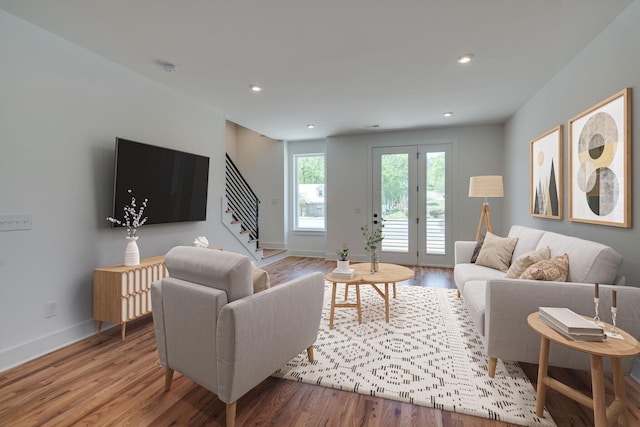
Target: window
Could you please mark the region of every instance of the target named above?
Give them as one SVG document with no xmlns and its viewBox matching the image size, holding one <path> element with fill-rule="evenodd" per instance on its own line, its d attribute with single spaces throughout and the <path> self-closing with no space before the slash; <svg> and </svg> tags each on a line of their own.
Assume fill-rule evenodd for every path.
<svg viewBox="0 0 640 427">
<path fill-rule="evenodd" d="M 298 154 L 294 155 L 295 213 L 295 222 L 294 229 L 299 230 L 325 231 L 325 173 L 324 154 Z"/>
</svg>

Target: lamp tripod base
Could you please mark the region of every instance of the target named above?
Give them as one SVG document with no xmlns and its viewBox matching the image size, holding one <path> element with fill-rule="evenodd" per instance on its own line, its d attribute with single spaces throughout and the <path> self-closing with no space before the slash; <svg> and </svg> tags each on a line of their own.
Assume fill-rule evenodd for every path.
<svg viewBox="0 0 640 427">
<path fill-rule="evenodd" d="M 489 204 L 485 202 L 483 205 L 482 211 L 479 222 L 476 237 L 477 242 L 480 238 L 483 225 L 486 221 L 486 228 L 488 232 L 493 232 L 492 227 L 490 213 L 489 208 Z"/>
</svg>

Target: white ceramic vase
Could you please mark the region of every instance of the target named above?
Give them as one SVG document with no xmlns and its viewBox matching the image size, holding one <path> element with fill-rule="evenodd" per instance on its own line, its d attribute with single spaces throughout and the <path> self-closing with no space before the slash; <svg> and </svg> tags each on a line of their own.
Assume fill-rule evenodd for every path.
<svg viewBox="0 0 640 427">
<path fill-rule="evenodd" d="M 340 272 L 349 272 L 349 262 L 348 260 L 342 261 L 338 260 L 337 263 L 337 270 Z"/>
<path fill-rule="evenodd" d="M 134 266 L 140 264 L 140 259 L 139 250 L 136 242 L 138 238 L 138 236 L 131 237 L 127 236 L 126 238 L 128 242 L 125 250 L 124 263 L 125 266 Z"/>
</svg>

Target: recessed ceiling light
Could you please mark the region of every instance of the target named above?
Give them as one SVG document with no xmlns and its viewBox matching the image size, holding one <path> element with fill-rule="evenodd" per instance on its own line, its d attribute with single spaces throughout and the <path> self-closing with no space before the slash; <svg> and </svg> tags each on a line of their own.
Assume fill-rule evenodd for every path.
<svg viewBox="0 0 640 427">
<path fill-rule="evenodd" d="M 443 115 L 445 117 L 450 117 L 454 114 L 451 112 L 444 112 Z"/>
<path fill-rule="evenodd" d="M 252 92 L 258 92 L 262 91 L 262 87 L 261 87 L 257 85 L 253 84 L 249 86 Z"/>
<path fill-rule="evenodd" d="M 458 63 L 463 64 L 469 63 L 473 58 L 475 56 L 472 54 L 465 54 L 461 56 L 460 56 L 457 61 Z"/>
<path fill-rule="evenodd" d="M 307 128 L 310 129 L 316 128 L 315 127 L 315 125 L 313 124 L 307 124 Z"/>
<path fill-rule="evenodd" d="M 161 66 L 163 66 L 163 69 L 167 72 L 174 72 L 177 70 L 177 66 L 175 64 L 169 63 L 165 63 Z"/>
</svg>

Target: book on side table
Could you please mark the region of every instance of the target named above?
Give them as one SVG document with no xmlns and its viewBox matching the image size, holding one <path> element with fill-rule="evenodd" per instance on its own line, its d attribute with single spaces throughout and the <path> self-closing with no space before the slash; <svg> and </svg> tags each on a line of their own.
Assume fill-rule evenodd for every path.
<svg viewBox="0 0 640 427">
<path fill-rule="evenodd" d="M 334 269 L 331 273 L 331 274 L 334 278 L 351 279 L 355 276 L 355 269 L 350 269 L 347 271 L 343 271 L 336 269 Z"/>
<path fill-rule="evenodd" d="M 546 324 L 570 339 L 577 341 L 586 341 L 593 342 L 604 341 L 606 338 L 603 328 L 599 326 L 592 321 L 588 320 L 567 308 L 555 307 L 539 307 L 539 317 L 540 321 Z"/>
</svg>

